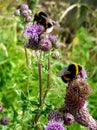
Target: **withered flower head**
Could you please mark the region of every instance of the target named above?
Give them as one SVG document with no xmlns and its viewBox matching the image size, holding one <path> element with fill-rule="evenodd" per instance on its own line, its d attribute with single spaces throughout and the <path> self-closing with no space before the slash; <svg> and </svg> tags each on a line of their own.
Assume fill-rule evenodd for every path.
<svg viewBox="0 0 97 130">
<path fill-rule="evenodd" d="M 50 122 L 50 120 L 63 122 L 63 114 L 57 110 L 52 110 L 48 115 L 48 119 Z"/>
<path fill-rule="evenodd" d="M 86 108 L 84 108 L 80 109 L 75 115 L 75 118 L 76 122 L 77 122 L 84 126 L 88 128 L 88 130 L 97 130 L 97 122 L 90 114 Z"/>
<path fill-rule="evenodd" d="M 74 116 L 73 115 L 69 113 L 65 113 L 63 117 L 64 123 L 64 124 L 69 125 L 71 125 L 75 120 L 74 121 Z"/>
<path fill-rule="evenodd" d="M 67 89 L 67 91 L 65 99 L 65 103 L 67 108 L 72 111 L 73 109 L 75 111 L 81 109 L 84 105 L 86 100 L 90 93 L 90 87 L 88 83 L 84 80 L 78 79 L 74 79 L 76 80 L 71 81 Z"/>
</svg>

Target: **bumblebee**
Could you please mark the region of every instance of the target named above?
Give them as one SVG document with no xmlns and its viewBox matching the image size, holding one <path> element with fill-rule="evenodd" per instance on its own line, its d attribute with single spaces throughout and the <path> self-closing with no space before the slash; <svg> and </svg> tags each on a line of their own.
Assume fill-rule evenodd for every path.
<svg viewBox="0 0 97 130">
<path fill-rule="evenodd" d="M 76 77 L 76 75 L 77 75 L 81 72 L 82 68 L 79 64 L 73 63 L 74 64 L 70 64 L 67 68 L 65 68 L 60 71 L 58 71 L 60 72 L 56 75 L 59 76 L 62 78 L 63 82 L 67 83 Z"/>
<path fill-rule="evenodd" d="M 53 30 L 53 26 L 56 25 L 56 22 L 49 18 L 47 14 L 41 11 L 37 13 L 34 15 L 34 21 L 33 19 L 34 23 L 36 20 L 36 23 L 41 25 L 44 26 L 45 30 L 47 30 L 47 29 L 52 27 Z"/>
</svg>

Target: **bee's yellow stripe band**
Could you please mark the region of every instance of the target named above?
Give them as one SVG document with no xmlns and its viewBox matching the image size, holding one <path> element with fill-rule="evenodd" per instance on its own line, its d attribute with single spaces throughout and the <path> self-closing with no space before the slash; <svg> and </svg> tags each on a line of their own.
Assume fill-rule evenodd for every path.
<svg viewBox="0 0 97 130">
<path fill-rule="evenodd" d="M 65 76 L 64 75 L 64 78 L 66 81 L 71 80 Z"/>
<path fill-rule="evenodd" d="M 76 76 L 79 72 L 78 71 L 78 64 L 74 63 L 73 63 L 75 66 L 76 72 Z"/>
</svg>

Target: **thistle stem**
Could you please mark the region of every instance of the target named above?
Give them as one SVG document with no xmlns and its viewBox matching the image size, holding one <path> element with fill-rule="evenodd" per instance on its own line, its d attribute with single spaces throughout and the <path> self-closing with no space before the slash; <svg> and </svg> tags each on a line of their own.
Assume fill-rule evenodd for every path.
<svg viewBox="0 0 97 130">
<path fill-rule="evenodd" d="M 39 61 L 38 65 L 38 69 L 39 81 L 39 106 L 43 105 L 42 104 L 42 65 Z"/>
<path fill-rule="evenodd" d="M 36 54 L 38 53 L 35 52 L 38 64 L 38 70 L 39 84 L 39 107 L 43 106 L 42 105 L 42 66 L 41 61 L 42 53 L 41 51 L 39 55 Z M 37 125 L 38 120 L 40 116 L 41 115 L 36 114 L 32 122 L 33 124 Z"/>
<path fill-rule="evenodd" d="M 28 68 L 28 63 L 29 65 L 28 60 L 27 50 L 25 46 L 24 47 L 25 53 L 26 63 Z"/>
<path fill-rule="evenodd" d="M 42 99 L 42 66 L 40 58 L 41 59 L 41 55 L 40 53 L 40 57 L 39 60 L 37 57 L 38 61 L 38 68 L 39 82 L 39 107 L 41 107 L 44 100 L 48 92 L 50 85 L 50 70 L 51 72 L 50 63 L 50 57 L 48 57 L 48 68 L 47 81 L 47 88 Z M 38 120 L 40 116 L 41 115 L 35 115 L 33 122 L 33 123 L 37 124 Z"/>
<path fill-rule="evenodd" d="M 42 52 L 40 51 L 35 51 L 37 61 L 38 65 L 38 70 L 39 84 L 39 108 L 42 104 L 42 63 L 41 65 Z"/>
<path fill-rule="evenodd" d="M 44 100 L 47 95 L 50 85 L 50 70 L 51 72 L 50 63 L 50 57 L 48 57 L 48 68 L 47 81 L 47 88 L 44 94 L 43 99 Z"/>
<path fill-rule="evenodd" d="M 50 57 L 48 57 L 48 68 L 47 81 L 47 90 L 49 88 L 50 84 Z"/>
</svg>

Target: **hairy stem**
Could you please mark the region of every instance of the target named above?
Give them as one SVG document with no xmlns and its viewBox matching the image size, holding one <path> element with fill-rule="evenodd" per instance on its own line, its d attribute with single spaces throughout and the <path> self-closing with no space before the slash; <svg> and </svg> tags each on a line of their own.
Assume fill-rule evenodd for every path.
<svg viewBox="0 0 97 130">
<path fill-rule="evenodd" d="M 47 88 L 44 94 L 43 99 L 44 100 L 47 95 L 50 85 L 50 70 L 51 72 L 50 63 L 50 57 L 48 57 L 48 68 L 47 81 Z"/>
<path fill-rule="evenodd" d="M 48 57 L 48 68 L 47 81 L 47 90 L 49 88 L 50 84 L 50 57 Z"/>
<path fill-rule="evenodd" d="M 39 61 L 38 65 L 38 69 L 39 81 L 39 108 L 42 104 L 42 65 Z"/>
<path fill-rule="evenodd" d="M 26 63 L 28 68 L 28 63 L 29 65 L 28 60 L 27 50 L 25 46 L 24 47 L 25 53 Z"/>
<path fill-rule="evenodd" d="M 43 106 L 42 105 L 42 69 L 41 58 L 42 56 L 41 51 L 39 55 L 38 56 L 36 51 L 35 54 L 36 52 L 36 56 L 38 64 L 38 70 L 39 84 L 39 107 Z M 32 124 L 38 125 L 37 124 L 38 120 L 40 116 L 41 115 L 36 114 L 32 122 Z"/>
</svg>

